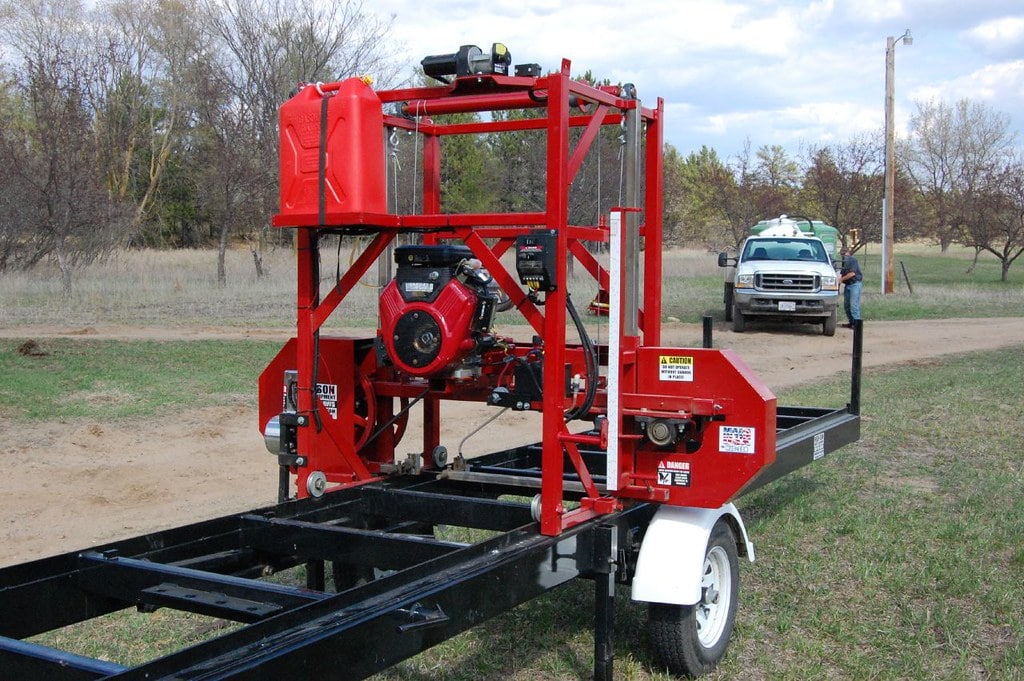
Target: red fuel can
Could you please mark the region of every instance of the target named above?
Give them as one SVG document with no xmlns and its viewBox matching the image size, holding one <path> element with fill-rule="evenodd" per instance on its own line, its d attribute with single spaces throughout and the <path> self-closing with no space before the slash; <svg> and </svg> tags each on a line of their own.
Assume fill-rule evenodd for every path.
<svg viewBox="0 0 1024 681">
<path fill-rule="evenodd" d="M 272 219 L 275 226 L 341 225 L 367 222 L 366 217 L 358 214 L 383 214 L 387 212 L 385 156 L 382 103 L 373 89 L 359 78 L 351 78 L 341 82 L 327 85 L 307 85 L 280 108 L 280 212 Z"/>
</svg>

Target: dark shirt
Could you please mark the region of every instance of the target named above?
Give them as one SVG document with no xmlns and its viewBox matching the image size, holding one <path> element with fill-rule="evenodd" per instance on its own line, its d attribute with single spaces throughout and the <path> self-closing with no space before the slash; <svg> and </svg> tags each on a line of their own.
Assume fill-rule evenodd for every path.
<svg viewBox="0 0 1024 681">
<path fill-rule="evenodd" d="M 841 272 L 840 270 L 841 280 L 848 272 L 853 272 L 855 275 L 853 279 L 844 281 L 847 283 L 854 283 L 862 281 L 862 275 L 858 261 L 853 255 L 843 256 L 843 262 Z"/>
</svg>

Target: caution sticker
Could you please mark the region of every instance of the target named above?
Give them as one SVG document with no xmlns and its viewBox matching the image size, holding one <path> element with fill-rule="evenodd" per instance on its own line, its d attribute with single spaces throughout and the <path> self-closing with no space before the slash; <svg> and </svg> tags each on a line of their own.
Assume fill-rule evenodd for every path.
<svg viewBox="0 0 1024 681">
<path fill-rule="evenodd" d="M 666 355 L 660 355 L 659 360 L 659 378 L 663 381 L 675 381 L 692 382 L 694 379 L 694 356 Z"/>
<path fill-rule="evenodd" d="M 657 482 L 658 486 L 690 487 L 691 483 L 690 466 L 689 462 L 683 462 L 663 460 L 659 462 L 657 472 Z"/>
</svg>

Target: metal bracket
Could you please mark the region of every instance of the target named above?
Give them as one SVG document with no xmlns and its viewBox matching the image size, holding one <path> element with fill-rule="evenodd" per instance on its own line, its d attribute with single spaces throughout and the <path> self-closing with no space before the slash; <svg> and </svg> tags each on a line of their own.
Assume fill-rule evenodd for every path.
<svg viewBox="0 0 1024 681">
<path fill-rule="evenodd" d="M 397 626 L 398 633 L 404 633 L 420 629 L 441 625 L 447 623 L 450 619 L 439 604 L 431 609 L 425 608 L 421 605 L 417 603 L 411 608 L 398 610 L 397 612 L 408 617 L 410 622 Z"/>
</svg>

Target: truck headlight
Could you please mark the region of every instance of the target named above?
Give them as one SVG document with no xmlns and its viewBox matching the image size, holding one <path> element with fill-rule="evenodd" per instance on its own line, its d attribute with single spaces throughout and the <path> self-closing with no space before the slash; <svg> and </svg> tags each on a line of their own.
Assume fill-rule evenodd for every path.
<svg viewBox="0 0 1024 681">
<path fill-rule="evenodd" d="M 735 284 L 735 288 L 754 288 L 754 274 L 741 274 L 736 277 Z"/>
<path fill-rule="evenodd" d="M 838 291 L 837 276 L 823 276 L 821 279 L 821 286 L 822 290 Z"/>
</svg>

